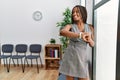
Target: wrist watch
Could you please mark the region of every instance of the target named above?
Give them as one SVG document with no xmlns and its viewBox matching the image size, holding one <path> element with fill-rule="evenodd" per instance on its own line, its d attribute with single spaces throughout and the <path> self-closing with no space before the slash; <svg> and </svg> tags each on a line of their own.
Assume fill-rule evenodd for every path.
<svg viewBox="0 0 120 80">
<path fill-rule="evenodd" d="M 79 37 L 81 40 L 82 36 L 82 32 L 79 33 Z"/>
</svg>

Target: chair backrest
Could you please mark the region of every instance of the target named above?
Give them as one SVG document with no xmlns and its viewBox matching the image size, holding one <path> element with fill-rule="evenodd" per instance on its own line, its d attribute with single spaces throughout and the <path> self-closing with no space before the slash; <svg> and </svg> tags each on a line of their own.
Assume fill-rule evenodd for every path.
<svg viewBox="0 0 120 80">
<path fill-rule="evenodd" d="M 29 49 L 31 53 L 40 53 L 41 51 L 41 45 L 39 44 L 31 44 Z"/>
<path fill-rule="evenodd" d="M 17 44 L 15 48 L 16 52 L 19 53 L 26 53 L 27 51 L 27 45 L 25 44 Z"/>
<path fill-rule="evenodd" d="M 13 45 L 11 44 L 3 44 L 2 47 L 2 52 L 5 53 L 12 53 L 13 51 Z"/>
</svg>

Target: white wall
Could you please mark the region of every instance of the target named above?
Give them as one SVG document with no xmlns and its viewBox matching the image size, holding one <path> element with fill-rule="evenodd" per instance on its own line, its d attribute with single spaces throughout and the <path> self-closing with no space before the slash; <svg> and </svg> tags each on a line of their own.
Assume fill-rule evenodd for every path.
<svg viewBox="0 0 120 80">
<path fill-rule="evenodd" d="M 58 44 L 59 42 L 60 44 L 59 37 L 59 29 L 60 28 L 56 27 L 56 23 L 62 20 L 63 18 L 62 14 L 68 6 L 71 9 L 73 9 L 71 8 L 77 4 L 80 4 L 80 0 L 0 0 L 0 43 L 2 44 L 7 43 L 11 43 L 15 45 L 20 43 L 24 43 L 29 45 L 30 44 L 35 43 L 42 44 L 43 49 L 42 50 L 42 60 L 44 64 L 44 46 L 49 43 L 50 38 L 55 38 Z M 32 17 L 33 12 L 35 12 L 36 11 L 41 11 L 43 15 L 43 19 L 40 21 L 34 21 Z"/>
<path fill-rule="evenodd" d="M 118 12 L 118 6 L 119 0 L 110 0 L 109 2 L 97 9 L 97 29 L 96 36 L 97 34 L 96 45 L 96 80 L 115 80 L 116 66 L 116 50 L 117 28 Z"/>
<path fill-rule="evenodd" d="M 86 0 L 86 7 L 88 15 L 87 22 L 87 23 L 92 24 L 93 22 L 92 23 L 93 14 L 92 16 L 93 12 L 93 0 Z"/>
</svg>

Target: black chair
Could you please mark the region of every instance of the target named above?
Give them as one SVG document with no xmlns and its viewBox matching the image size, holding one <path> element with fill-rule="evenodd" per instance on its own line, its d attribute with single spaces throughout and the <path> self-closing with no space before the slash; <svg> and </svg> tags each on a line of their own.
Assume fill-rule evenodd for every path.
<svg viewBox="0 0 120 80">
<path fill-rule="evenodd" d="M 10 64 L 8 66 L 8 59 L 7 61 L 8 57 L 10 62 L 10 58 L 12 55 L 13 49 L 13 45 L 11 44 L 3 44 L 2 47 L 2 51 L 3 53 L 4 54 L 0 55 L 0 59 L 3 59 L 4 65 L 5 66 L 6 65 L 7 68 L 7 72 L 9 72 L 9 68 Z M 5 59 L 6 60 L 6 64 L 5 63 Z M 14 61 L 13 60 L 13 62 L 14 62 Z"/>
<path fill-rule="evenodd" d="M 42 66 L 42 60 L 41 59 L 40 53 L 41 53 L 41 45 L 40 44 L 32 44 L 30 45 L 29 50 L 30 51 L 30 55 L 27 55 L 24 61 L 27 61 L 28 62 L 27 59 L 31 60 L 31 66 L 32 66 L 32 59 L 36 59 L 36 63 L 37 63 L 37 71 L 39 73 L 38 58 L 40 58 L 41 66 Z M 24 62 L 25 63 L 25 62 Z M 25 65 L 25 64 L 24 65 Z"/>
<path fill-rule="evenodd" d="M 16 54 L 17 55 L 12 55 L 11 58 L 12 59 L 14 60 L 15 58 L 17 60 L 17 64 L 19 67 L 19 59 L 21 59 L 21 60 L 22 71 L 24 72 L 24 67 L 23 58 L 27 57 L 26 56 L 27 49 L 27 45 L 25 44 L 17 44 L 15 48 Z"/>
</svg>

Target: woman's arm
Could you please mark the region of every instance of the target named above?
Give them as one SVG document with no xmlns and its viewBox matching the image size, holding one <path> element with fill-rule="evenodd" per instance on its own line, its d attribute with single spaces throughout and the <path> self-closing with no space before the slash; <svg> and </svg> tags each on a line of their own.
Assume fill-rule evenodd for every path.
<svg viewBox="0 0 120 80">
<path fill-rule="evenodd" d="M 78 38 L 79 36 L 79 34 L 77 33 L 71 32 L 70 30 L 72 26 L 71 25 L 67 25 L 61 30 L 60 31 L 60 35 L 71 38 Z"/>
<path fill-rule="evenodd" d="M 91 39 L 89 40 L 89 44 L 92 48 L 93 47 L 95 43 L 94 42 L 94 30 L 92 25 L 89 25 L 92 33 L 91 34 Z"/>
<path fill-rule="evenodd" d="M 94 45 L 94 30 L 92 26 L 90 25 L 89 24 L 91 31 L 91 33 L 85 32 L 83 32 L 82 37 L 82 38 L 85 42 L 89 43 L 89 44 L 92 48 Z"/>
</svg>

